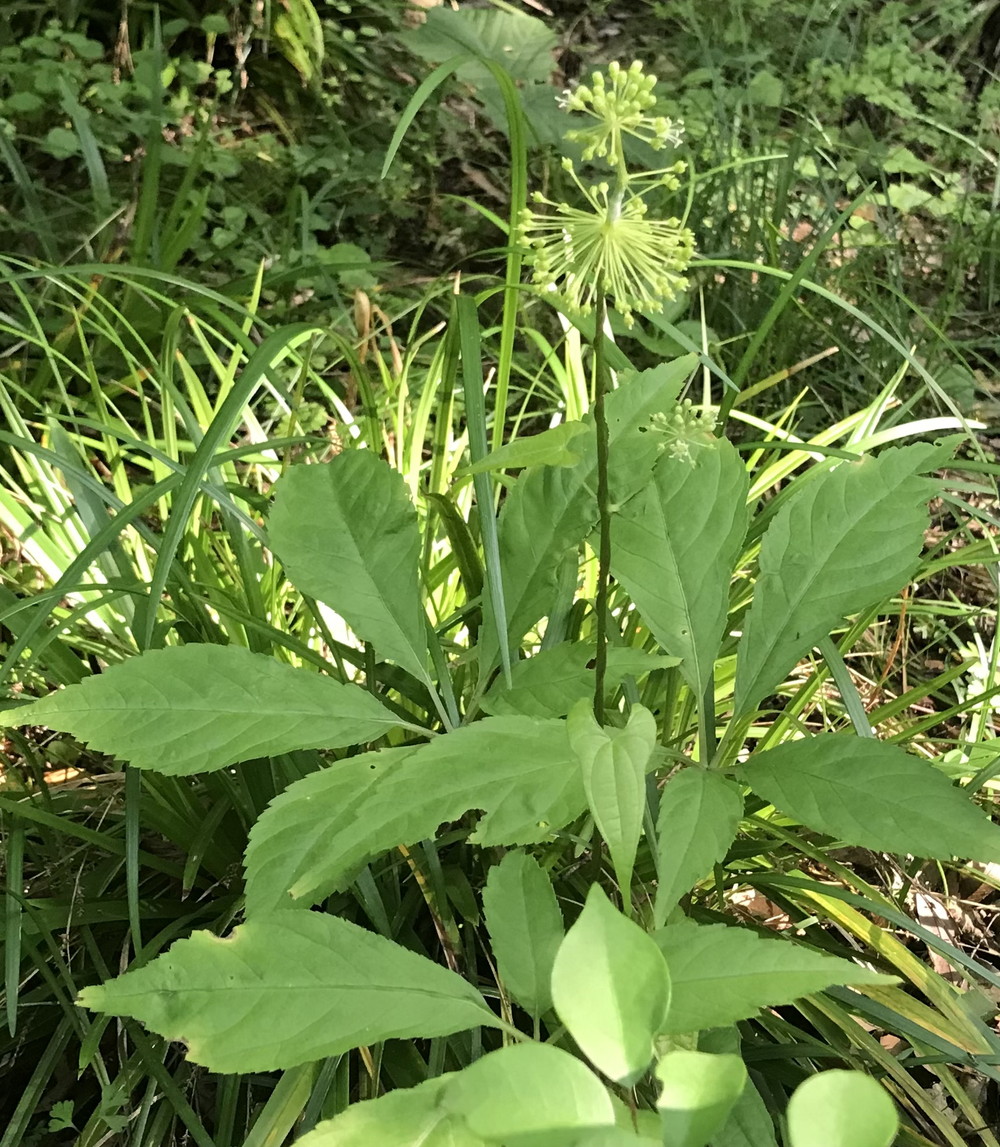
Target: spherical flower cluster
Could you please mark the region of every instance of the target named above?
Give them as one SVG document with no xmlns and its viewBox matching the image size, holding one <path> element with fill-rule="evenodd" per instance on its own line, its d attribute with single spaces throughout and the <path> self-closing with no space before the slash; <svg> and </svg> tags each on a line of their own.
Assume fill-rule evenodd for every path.
<svg viewBox="0 0 1000 1147">
<path fill-rule="evenodd" d="M 672 458 L 694 465 L 694 449 L 712 442 L 715 425 L 715 417 L 713 413 L 694 406 L 690 399 L 686 399 L 677 405 L 670 415 L 653 414 L 651 418 L 651 429 L 664 436 L 664 449 Z"/>
<path fill-rule="evenodd" d="M 683 273 L 693 254 L 694 235 L 675 218 L 663 220 L 648 219 L 646 202 L 637 194 L 613 194 L 607 181 L 587 186 L 578 179 L 570 161 L 564 160 L 564 167 L 573 177 L 587 206 L 579 208 L 555 202 L 536 192 L 534 201 L 553 209 L 545 215 L 528 209 L 522 213 L 518 239 L 530 250 L 534 283 L 559 295 L 573 312 L 590 314 L 602 286 L 629 328 L 634 324 L 633 311 L 662 313 L 664 301 L 671 300 L 688 285 Z"/>
<path fill-rule="evenodd" d="M 602 73 L 594 72 L 591 87 L 581 85 L 565 95 L 563 103 L 567 109 L 588 114 L 598 121 L 596 126 L 567 131 L 566 138 L 583 145 L 583 158 L 587 161 L 603 157 L 612 168 L 622 161 L 622 136 L 627 134 L 643 140 L 656 149 L 680 143 L 681 129 L 666 117 L 646 114 L 658 103 L 653 91 L 657 79 L 654 75 L 644 74 L 641 62 L 636 61 L 625 70 L 616 61 L 609 64 L 607 81 Z"/>
</svg>

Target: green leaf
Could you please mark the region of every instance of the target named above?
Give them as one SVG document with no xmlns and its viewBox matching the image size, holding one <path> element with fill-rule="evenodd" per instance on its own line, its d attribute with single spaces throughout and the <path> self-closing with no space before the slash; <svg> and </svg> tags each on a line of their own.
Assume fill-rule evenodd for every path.
<svg viewBox="0 0 1000 1147">
<path fill-rule="evenodd" d="M 653 1056 L 653 1039 L 665 1023 L 671 996 L 671 981 L 667 965 L 655 942 L 641 928 L 617 911 L 597 883 L 590 888 L 582 913 L 565 938 L 556 958 L 552 981 L 553 1000 L 558 1015 L 584 1053 L 601 1071 L 619 1083 L 631 1085 L 645 1072 Z"/>
<path fill-rule="evenodd" d="M 760 937 L 747 929 L 718 925 L 699 925 L 686 921 L 659 930 L 653 937 L 666 959 L 670 972 L 674 995 L 664 1031 L 675 1034 L 728 1025 L 755 1015 L 760 1008 L 779 1005 L 834 985 L 892 984 L 893 978 L 876 974 L 839 958 L 821 954 L 794 942 Z"/>
<path fill-rule="evenodd" d="M 449 1110 L 462 1115 L 472 1131 L 486 1139 L 507 1144 L 516 1138 L 550 1131 L 615 1125 L 615 1113 L 606 1089 L 586 1066 L 568 1053 L 552 1046 L 535 1043 L 523 1043 L 509 1046 L 485 1056 L 453 1077 L 444 1096 L 444 1104 Z"/>
<path fill-rule="evenodd" d="M 767 107 L 779 107 L 784 100 L 784 84 L 779 77 L 770 72 L 762 71 L 755 74 L 748 85 L 747 92 L 750 102 L 755 105 Z"/>
<path fill-rule="evenodd" d="M 484 697 L 482 707 L 486 712 L 496 715 L 520 714 L 545 717 L 566 716 L 576 702 L 592 696 L 594 688 L 591 664 L 594 654 L 594 645 L 586 642 L 571 643 L 564 642 L 515 663 L 512 669 L 511 686 L 507 688 L 499 675 Z M 606 682 L 609 691 L 616 689 L 625 676 L 642 677 L 656 669 L 673 667 L 679 663 L 678 658 L 652 654 L 626 646 L 613 646 L 608 649 Z"/>
<path fill-rule="evenodd" d="M 732 570 L 740 553 L 749 520 L 747 505 L 748 476 L 736 450 L 728 441 L 721 439 L 700 445 L 693 453 L 693 463 L 662 454 L 654 469 L 652 482 L 621 508 L 612 521 L 612 573 L 625 587 L 656 640 L 667 652 L 682 658 L 681 672 L 699 698 L 704 694 L 726 626 Z"/>
<path fill-rule="evenodd" d="M 235 763 L 304 748 L 340 747 L 379 738 L 399 721 L 367 691 L 239 647 L 198 644 L 149 651 L 51 695 L 18 712 L 20 720 L 70 733 L 96 751 L 117 757 L 137 767 L 171 775 L 185 775 L 216 770 Z"/>
<path fill-rule="evenodd" d="M 716 1132 L 711 1147 L 777 1147 L 773 1121 L 759 1092 L 752 1083 L 745 1087 L 722 1128 Z"/>
<path fill-rule="evenodd" d="M 787 1108 L 787 1119 L 790 1147 L 890 1147 L 897 1135 L 900 1124 L 898 1114 L 890 1097 L 874 1079 L 859 1072 L 840 1070 L 818 1073 L 804 1081 L 792 1095 Z"/>
<path fill-rule="evenodd" d="M 310 1132 L 296 1141 L 295 1147 L 487 1147 L 485 1141 L 470 1130 L 461 1117 L 449 1113 L 442 1104 L 442 1095 L 454 1076 L 447 1075 L 424 1081 L 411 1089 L 396 1090 L 375 1099 L 354 1104 L 332 1119 L 320 1123 Z"/>
<path fill-rule="evenodd" d="M 325 603 L 342 616 L 360 639 L 371 642 L 379 653 L 426 682 L 426 617 L 420 600 L 419 566 L 420 542 L 417 515 L 407 493 L 403 478 L 371 451 L 351 449 L 339 454 L 328 464 L 294 466 L 278 481 L 268 527 L 271 544 L 297 589 Z"/>
<path fill-rule="evenodd" d="M 494 1016 L 478 992 L 456 973 L 342 919 L 310 912 L 286 911 L 244 923 L 224 940 L 203 930 L 179 942 L 151 962 L 103 984 L 83 989 L 79 1004 L 107 1014 L 133 1017 L 166 1039 L 185 1042 L 189 1059 L 219 1073 L 272 1071 L 343 1053 L 360 1045 L 391 1038 L 428 1038 L 494 1023 Z"/>
<path fill-rule="evenodd" d="M 580 420 L 563 423 L 537 434 L 518 438 L 493 451 L 481 461 L 467 468 L 467 472 L 474 473 L 502 469 L 519 469 L 538 465 L 571 466 L 580 462 L 584 447 L 579 441 L 580 436 L 588 437 L 588 426 Z"/>
<path fill-rule="evenodd" d="M 760 572 L 739 645 L 734 704 L 738 713 L 750 711 L 777 686 L 799 658 L 843 619 L 876 604 L 905 585 L 918 559 L 928 521 L 927 504 L 936 483 L 917 474 L 941 461 L 941 450 L 925 443 L 851 461 L 804 483 L 776 515 L 764 537 L 759 558 Z"/>
<path fill-rule="evenodd" d="M 747 783 L 760 795 L 803 824 L 847 843 L 870 849 L 947 860 L 955 856 L 990 862 L 1000 861 L 1000 830 L 978 806 L 929 762 L 910 755 L 899 746 L 848 734 L 826 734 L 800 740 L 754 755 L 742 771 Z"/>
<path fill-rule="evenodd" d="M 64 160 L 81 152 L 81 140 L 75 132 L 65 127 L 58 126 L 49 129 L 41 143 L 41 149 L 51 155 L 58 160 Z"/>
<path fill-rule="evenodd" d="M 720 1055 L 691 1050 L 676 1050 L 665 1055 L 656 1066 L 655 1073 L 663 1087 L 657 1102 L 663 1126 L 663 1142 L 671 1147 L 705 1147 L 723 1126 L 747 1083 L 747 1070 L 740 1056 L 728 1054 Z"/>
<path fill-rule="evenodd" d="M 440 63 L 463 51 L 501 65 L 515 81 L 540 82 L 548 80 L 553 70 L 553 52 L 557 46 L 556 36 L 542 21 L 529 15 L 513 11 L 431 8 L 426 14 L 425 22 L 400 37 L 409 50 L 429 62 Z M 492 80 L 489 70 L 477 59 L 462 65 L 457 72 L 459 78 L 479 86 Z"/>
<path fill-rule="evenodd" d="M 537 1018 L 552 1007 L 551 978 L 555 958 L 564 936 L 564 923 L 549 876 L 532 857 L 521 851 L 507 853 L 500 863 L 490 869 L 483 895 L 483 907 L 499 974 L 508 992 L 518 1004 Z"/>
<path fill-rule="evenodd" d="M 306 907 L 345 887 L 360 866 L 387 849 L 432 837 L 440 824 L 458 819 L 471 809 L 485 810 L 472 840 L 483 845 L 536 843 L 583 812 L 586 802 L 579 767 L 569 745 L 564 721 L 518 717 L 488 718 L 436 738 L 428 745 L 385 753 L 372 753 L 339 762 L 294 783 L 270 805 L 252 828 L 246 858 L 248 912 L 255 913 L 289 904 L 289 895 Z"/>
<path fill-rule="evenodd" d="M 642 830 L 646 796 L 645 777 L 647 766 L 657 742 L 656 722 L 652 714 L 639 704 L 634 706 L 624 729 L 602 728 L 595 720 L 590 702 L 584 699 L 575 706 L 568 719 L 567 730 L 571 746 L 581 765 L 584 790 L 596 824 L 608 845 L 619 888 L 627 907 L 631 904 L 631 885 L 634 862 Z"/>
<path fill-rule="evenodd" d="M 661 790 L 657 830 L 657 844 L 659 855 L 659 878 L 654 907 L 654 925 L 661 927 L 681 896 L 687 892 L 725 856 L 735 836 L 743 811 L 743 799 L 738 787 L 718 773 L 700 768 L 687 768 L 675 774 Z"/>
<path fill-rule="evenodd" d="M 586 419 L 588 437 L 576 439 L 578 445 L 586 447 L 580 462 L 572 467 L 543 467 L 525 472 L 509 492 L 500 515 L 499 533 L 510 647 L 516 647 L 530 627 L 551 609 L 557 598 L 560 566 L 567 555 L 584 540 L 596 521 L 596 447 L 592 420 Z M 670 410 L 684 381 L 696 364 L 695 356 L 688 356 L 629 377 L 607 397 L 612 497 L 622 503 L 644 486 L 657 456 L 656 435 L 640 432 L 654 413 Z M 495 637 L 480 649 L 481 667 L 494 663 L 496 644 Z"/>
</svg>

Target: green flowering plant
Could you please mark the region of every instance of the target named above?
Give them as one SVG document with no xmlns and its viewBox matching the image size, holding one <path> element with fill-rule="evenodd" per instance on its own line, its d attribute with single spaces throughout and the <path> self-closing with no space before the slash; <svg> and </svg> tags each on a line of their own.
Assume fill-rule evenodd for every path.
<svg viewBox="0 0 1000 1147">
<path fill-rule="evenodd" d="M 583 207 L 554 201 L 536 191 L 533 202 L 551 209 L 545 213 L 528 208 L 522 213 L 518 238 L 527 251 L 534 284 L 559 296 L 570 311 L 590 315 L 599 301 L 609 297 L 629 328 L 634 324 L 634 311 L 657 313 L 687 285 L 684 273 L 693 254 L 694 235 L 676 218 L 658 220 L 649 217 L 646 196 L 657 186 L 677 191 L 686 165 L 680 161 L 657 171 L 629 172 L 625 159 L 624 136 L 636 137 L 657 150 L 680 143 L 680 127 L 666 117 L 656 115 L 655 76 L 646 73 L 638 60 L 625 69 L 613 61 L 606 75 L 594 73 L 591 86 L 580 85 L 563 100 L 567 110 L 584 113 L 597 122 L 587 127 L 567 130 L 566 139 L 583 145 L 583 161 L 602 160 L 611 170 L 615 179 L 584 183 L 571 159 L 564 158 L 563 165 L 582 196 Z"/>
</svg>

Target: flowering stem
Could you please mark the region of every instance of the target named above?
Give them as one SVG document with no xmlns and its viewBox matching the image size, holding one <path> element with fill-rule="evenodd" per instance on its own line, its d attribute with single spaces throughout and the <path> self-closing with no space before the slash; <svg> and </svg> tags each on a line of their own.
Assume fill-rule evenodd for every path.
<svg viewBox="0 0 1000 1147">
<path fill-rule="evenodd" d="M 609 466 L 609 431 L 605 406 L 605 323 L 607 307 L 602 274 L 596 285 L 594 352 L 595 395 L 594 406 L 596 437 L 597 481 L 597 497 L 599 520 L 598 576 L 596 596 L 596 638 L 594 712 L 596 721 L 603 725 L 608 636 L 607 632 L 611 547 L 611 517 L 608 470 Z"/>
</svg>

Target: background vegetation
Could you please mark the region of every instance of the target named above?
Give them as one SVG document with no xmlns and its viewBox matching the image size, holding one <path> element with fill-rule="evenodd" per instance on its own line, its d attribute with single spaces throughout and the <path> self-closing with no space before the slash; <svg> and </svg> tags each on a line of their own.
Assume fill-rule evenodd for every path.
<svg viewBox="0 0 1000 1147">
<path fill-rule="evenodd" d="M 690 194 L 663 202 L 696 232 L 690 290 L 664 314 L 613 327 L 619 351 L 639 370 L 693 350 L 704 368 L 691 397 L 731 415 L 725 430 L 747 455 L 757 496 L 786 490 L 816 457 L 796 444 L 847 449 L 964 428 L 965 444 L 937 502 L 920 569 L 906 590 L 836 634 L 849 676 L 880 735 L 945 764 L 953 777 L 992 800 L 997 679 L 994 441 L 1000 290 L 1000 87 L 995 78 L 1000 21 L 993 3 L 800 0 L 644 0 L 627 8 L 605 2 L 431 7 L 391 1 L 107 4 L 4 4 L 0 22 L 0 643 L 7 709 L 161 644 L 233 644 L 357 677 L 368 663 L 337 618 L 287 582 L 263 529 L 272 485 L 295 459 L 331 457 L 353 443 L 377 450 L 402 474 L 423 518 L 422 578 L 460 675 L 464 628 L 474 631 L 486 536 L 463 465 L 478 412 L 467 409 L 452 331 L 455 280 L 479 294 L 482 362 L 496 369 L 482 423 L 491 446 L 585 415 L 591 403 L 586 337 L 527 289 L 512 309 L 507 235 L 520 146 L 531 183 L 562 197 L 560 91 L 611 59 L 643 59 L 671 115 L 684 122 Z M 242 911 L 242 860 L 250 828 L 274 796 L 330 756 L 307 749 L 192 778 L 135 773 L 61 735 L 7 728 L 2 742 L 5 998 L 0 1143 L 277 1144 L 354 1102 L 467 1063 L 480 1049 L 461 1039 L 386 1042 L 300 1072 L 212 1075 L 130 1021 L 119 1027 L 74 1007 L 76 994 L 200 927 L 222 933 Z M 756 1091 L 779 1125 L 788 1092 L 811 1071 L 845 1062 L 888 1080 L 907 1115 L 906 1143 L 998 1143 L 1000 1057 L 954 1041 L 959 1005 L 991 1033 L 1000 983 L 992 939 L 1000 871 L 853 850 L 756 811 L 690 905 L 772 929 L 821 927 L 830 949 L 910 964 L 910 988 L 861 1018 L 827 995 L 740 1025 Z M 489 858 L 470 849 L 460 824 L 437 843 L 369 870 L 330 907 L 417 950 L 439 956 L 448 936 L 476 934 Z M 785 728 L 841 729 L 851 717 L 821 662 L 805 659 L 781 690 Z M 457 45 L 509 71 L 525 114 L 525 139 L 510 139 L 502 87 L 484 62 L 468 62 L 419 107 L 386 174 L 382 168 L 414 89 Z M 561 902 L 573 913 L 589 881 L 587 842 L 553 860 Z M 591 638 L 593 569 L 585 560 L 561 625 L 569 637 Z M 678 678 L 653 678 L 667 689 L 675 749 L 689 751 L 695 702 Z M 427 702 L 387 665 L 378 686 L 405 706 Z M 833 882 L 844 896 L 819 903 L 795 874 Z M 462 957 L 487 980 L 490 966 L 466 939 Z M 929 1013 L 948 999 L 950 1028 Z M 625 644 L 644 640 L 623 622 Z"/>
</svg>

